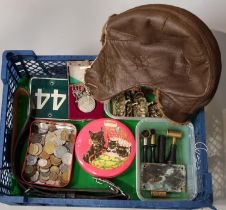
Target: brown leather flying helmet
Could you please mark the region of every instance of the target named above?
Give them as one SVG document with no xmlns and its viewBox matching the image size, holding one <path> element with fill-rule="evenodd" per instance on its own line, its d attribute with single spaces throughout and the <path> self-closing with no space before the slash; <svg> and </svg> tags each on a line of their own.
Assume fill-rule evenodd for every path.
<svg viewBox="0 0 226 210">
<path fill-rule="evenodd" d="M 144 5 L 110 17 L 104 27 L 102 37 L 103 47 L 90 69 L 88 69 L 85 75 L 85 82 L 96 100 L 103 101 L 109 99 L 121 92 L 136 86 L 146 86 L 152 88 L 157 94 L 158 104 L 165 116 L 177 122 L 182 123 L 189 119 L 190 115 L 209 102 L 215 94 L 219 81 L 221 70 L 221 58 L 219 48 L 215 38 L 207 26 L 197 17 L 191 13 L 183 9 L 177 7 L 166 5 Z"/>
</svg>

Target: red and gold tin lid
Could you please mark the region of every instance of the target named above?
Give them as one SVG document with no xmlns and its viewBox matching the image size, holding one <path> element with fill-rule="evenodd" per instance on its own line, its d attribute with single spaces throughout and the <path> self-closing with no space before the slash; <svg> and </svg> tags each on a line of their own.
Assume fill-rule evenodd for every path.
<svg viewBox="0 0 226 210">
<path fill-rule="evenodd" d="M 95 120 L 86 125 L 80 132 L 76 140 L 75 147 L 75 151 L 77 159 L 82 168 L 90 174 L 96 177 L 109 178 L 117 176 L 124 172 L 130 166 L 133 161 L 135 154 L 135 140 L 133 135 L 129 128 L 119 121 L 107 118 L 103 118 L 101 119 Z"/>
</svg>

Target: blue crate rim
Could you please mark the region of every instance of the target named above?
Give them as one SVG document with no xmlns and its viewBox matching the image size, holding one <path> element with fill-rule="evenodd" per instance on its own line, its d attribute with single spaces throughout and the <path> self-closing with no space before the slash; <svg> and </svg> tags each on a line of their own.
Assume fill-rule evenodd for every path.
<svg viewBox="0 0 226 210">
<path fill-rule="evenodd" d="M 208 199 L 204 197 L 200 200 L 193 200 L 170 201 L 148 201 L 132 200 L 128 201 L 112 200 L 103 200 L 81 199 L 74 199 L 38 198 L 27 198 L 23 196 L 12 196 L 0 195 L 0 202 L 8 204 L 41 205 L 52 205 L 69 206 L 104 207 L 113 207 L 136 208 L 162 208 L 189 209 L 207 207 L 215 209 L 212 205 L 213 203 L 212 199 Z M 17 55 L 20 55 L 32 60 L 34 58 L 40 61 L 63 61 L 88 60 L 93 60 L 97 57 L 94 55 L 45 55 L 37 56 L 33 51 L 29 50 L 8 50 L 4 52 L 2 58 L 2 68 L 1 77 L 3 84 L 3 94 L 1 115 L 0 144 L 0 153 L 3 154 L 3 143 L 6 117 L 7 99 L 8 92 L 7 75 L 7 62 L 6 55 L 8 52 L 12 52 Z M 207 184 L 208 195 L 212 197 L 211 174 L 208 173 L 208 166 L 204 165 L 200 174 L 204 178 L 208 179 Z M 205 128 L 204 121 L 204 111 L 202 110 L 197 116 L 197 118 L 194 123 L 195 131 L 197 131 L 195 126 L 198 122 L 202 122 L 200 126 L 201 130 Z M 202 159 L 207 162 L 206 154 L 202 154 Z M 202 139 L 205 143 L 205 132 L 202 132 Z M 2 156 L 0 155 L 0 164 L 2 163 Z"/>
</svg>

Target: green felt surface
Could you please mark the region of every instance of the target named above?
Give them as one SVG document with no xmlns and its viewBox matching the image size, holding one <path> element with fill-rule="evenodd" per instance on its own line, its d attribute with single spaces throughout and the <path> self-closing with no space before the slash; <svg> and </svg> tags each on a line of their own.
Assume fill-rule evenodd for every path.
<svg viewBox="0 0 226 210">
<path fill-rule="evenodd" d="M 105 188 L 108 187 L 104 184 L 100 184 L 95 181 L 92 176 L 83 170 L 74 158 L 74 164 L 71 181 L 68 187 L 73 188 Z M 138 199 L 136 192 L 136 163 L 135 158 L 132 164 L 127 171 L 117 177 L 113 178 L 112 181 L 121 188 L 124 192 L 129 194 L 131 198 L 135 200 Z M 182 140 L 178 142 L 178 148 L 182 148 L 182 150 L 179 149 L 178 156 L 178 163 L 182 164 L 186 164 L 187 160 L 186 161 L 187 153 L 186 147 L 187 142 Z M 125 125 L 129 127 L 133 134 L 135 135 L 135 129 L 138 122 L 137 120 L 121 120 Z M 26 106 L 27 100 L 23 100 L 24 105 L 21 106 L 20 119 L 20 127 L 22 126 L 25 119 L 26 113 Z M 12 195 L 20 195 L 22 193 L 17 184 L 13 179 L 12 181 L 12 189 L 11 191 Z M 90 121 L 71 121 L 76 127 L 78 132 Z M 28 88 L 28 80 L 23 79 L 19 82 L 21 86 Z M 27 145 L 25 144 L 22 152 L 21 159 L 21 165 L 23 162 Z M 162 134 L 166 132 L 166 129 L 159 127 L 157 132 Z M 179 193 L 179 197 L 182 198 L 186 197 L 186 193 Z M 167 149 L 170 143 L 168 140 Z M 150 97 L 153 99 L 153 96 Z M 143 192 L 146 193 L 148 192 Z"/>
</svg>

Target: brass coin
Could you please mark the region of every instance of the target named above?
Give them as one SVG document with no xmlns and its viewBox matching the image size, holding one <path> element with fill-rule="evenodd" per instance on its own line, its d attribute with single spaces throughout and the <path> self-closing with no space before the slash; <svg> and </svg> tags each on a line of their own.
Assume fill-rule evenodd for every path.
<svg viewBox="0 0 226 210">
<path fill-rule="evenodd" d="M 49 142 L 47 142 L 44 147 L 44 151 L 49 154 L 53 154 L 53 153 L 55 149 L 55 145 L 53 143 Z"/>
<path fill-rule="evenodd" d="M 51 154 L 50 159 L 52 165 L 56 166 L 60 165 L 62 160 L 61 159 L 56 157 L 57 156 L 52 155 Z"/>
<path fill-rule="evenodd" d="M 36 155 L 38 153 L 39 149 L 38 145 L 36 144 L 31 143 L 29 146 L 29 148 L 28 153 L 32 155 Z"/>
<path fill-rule="evenodd" d="M 31 177 L 37 172 L 35 171 L 37 171 L 35 166 L 33 166 L 27 165 L 25 168 L 24 172 L 26 176 L 30 178 Z"/>
<path fill-rule="evenodd" d="M 68 184 L 70 180 L 69 181 L 70 176 L 69 178 L 69 172 L 67 171 L 63 173 L 62 174 L 60 178 L 62 178 L 59 180 L 63 183 L 61 184 Z"/>
<path fill-rule="evenodd" d="M 60 136 L 61 138 L 61 140 L 66 141 L 70 140 L 69 139 L 69 133 L 67 129 L 63 129 L 61 132 Z"/>
<path fill-rule="evenodd" d="M 37 151 L 36 155 L 40 155 L 41 154 L 43 149 L 41 144 L 39 143 L 34 144 L 38 146 L 38 153 Z"/>
<path fill-rule="evenodd" d="M 59 167 L 55 166 L 53 166 L 50 168 L 50 172 L 54 173 L 59 174 L 60 170 Z"/>
<path fill-rule="evenodd" d="M 46 152 L 44 151 L 43 150 L 39 156 L 41 159 L 49 159 L 50 155 Z"/>
<path fill-rule="evenodd" d="M 58 174 L 54 172 L 51 172 L 49 176 L 49 179 L 55 181 L 57 180 L 58 176 Z"/>
</svg>

